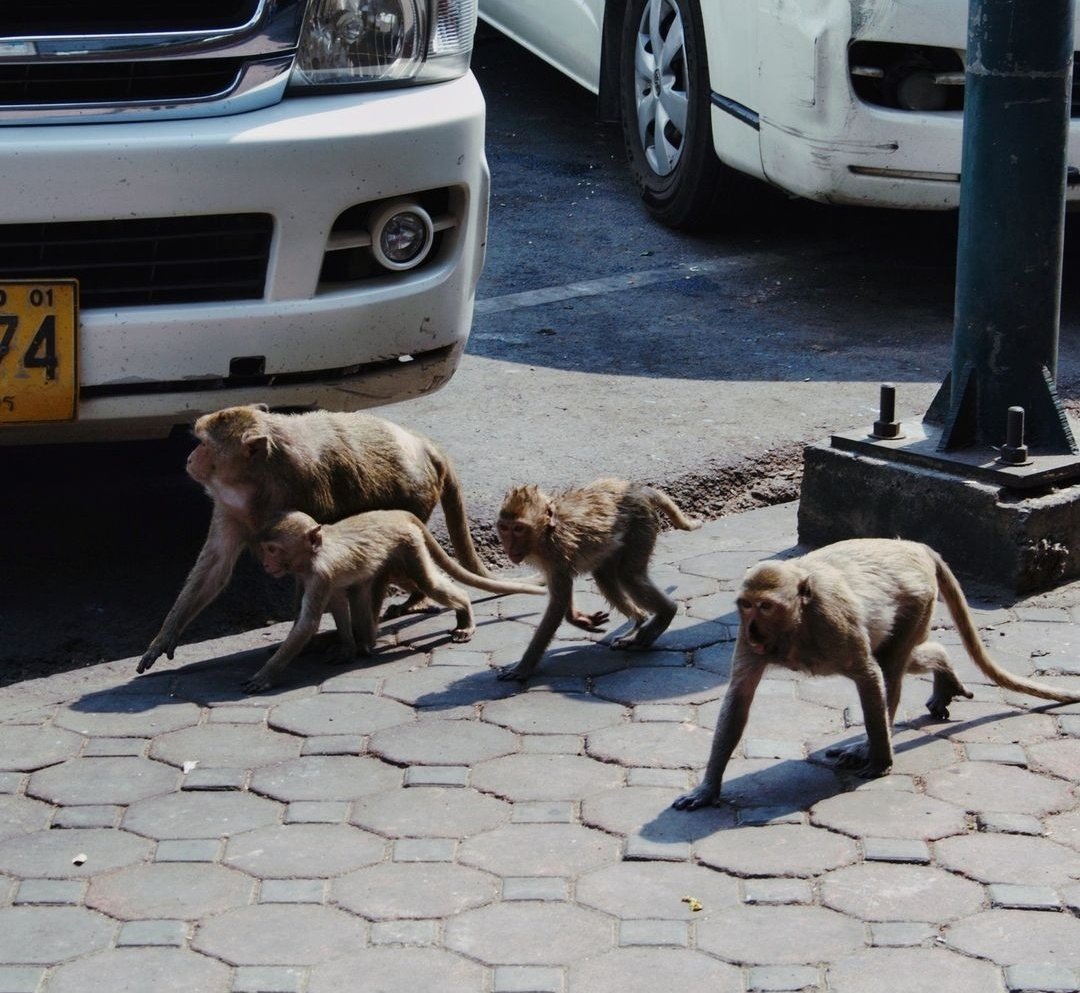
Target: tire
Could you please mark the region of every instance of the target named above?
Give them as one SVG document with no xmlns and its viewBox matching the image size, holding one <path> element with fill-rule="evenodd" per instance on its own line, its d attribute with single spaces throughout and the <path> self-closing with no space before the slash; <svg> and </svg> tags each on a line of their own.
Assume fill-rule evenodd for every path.
<svg viewBox="0 0 1080 993">
<path fill-rule="evenodd" d="M 675 229 L 697 230 L 715 225 L 719 220 L 744 212 L 751 180 L 720 162 L 714 152 L 711 133 L 710 85 L 702 20 L 697 0 L 628 0 L 621 33 L 619 79 L 620 116 L 629 164 L 647 210 L 660 222 Z"/>
</svg>

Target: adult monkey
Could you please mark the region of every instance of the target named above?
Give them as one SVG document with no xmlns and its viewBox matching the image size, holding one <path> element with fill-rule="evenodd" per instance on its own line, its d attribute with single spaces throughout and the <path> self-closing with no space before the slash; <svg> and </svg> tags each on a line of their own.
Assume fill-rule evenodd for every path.
<svg viewBox="0 0 1080 993">
<path fill-rule="evenodd" d="M 242 550 L 275 515 L 287 510 L 302 510 L 321 522 L 331 522 L 356 513 L 376 509 L 403 509 L 426 521 L 438 502 L 442 505 L 451 542 L 460 562 L 472 573 L 488 576 L 475 551 L 466 519 L 460 483 L 450 460 L 429 438 L 369 414 L 318 411 L 296 414 L 270 413 L 265 405 L 230 407 L 198 418 L 193 429 L 199 443 L 187 460 L 186 471 L 215 502 L 206 541 L 171 610 L 137 666 L 139 674 L 149 669 L 163 652 L 171 660 L 182 631 L 225 587 Z"/>
<path fill-rule="evenodd" d="M 673 807 L 690 810 L 713 802 L 719 797 L 724 770 L 745 728 L 754 693 L 768 663 L 818 674 L 844 674 L 855 681 L 863 711 L 867 740 L 826 752 L 840 764 L 867 778 L 888 774 L 893 762 L 891 729 L 900 697 L 903 676 L 908 672 L 933 672 L 933 690 L 926 707 L 935 718 L 947 719 L 949 702 L 956 696 L 972 697 L 955 674 L 943 645 L 927 641 L 935 602 L 940 594 L 948 608 L 968 654 L 981 671 L 1003 688 L 1063 703 L 1080 702 L 1080 696 L 1014 675 L 998 666 L 984 649 L 960 585 L 940 555 L 922 543 L 888 539 L 854 539 L 831 544 L 794 560 L 763 562 L 749 570 L 736 603 L 741 617 L 730 681 L 718 719 L 705 775 L 697 788 L 675 799 Z"/>
<path fill-rule="evenodd" d="M 335 660 L 347 661 L 359 653 L 367 655 L 374 653 L 381 605 L 388 582 L 424 595 L 455 610 L 456 625 L 451 632 L 452 642 L 468 642 L 475 634 L 475 621 L 468 595 L 446 576 L 491 593 L 547 595 L 546 588 L 474 575 L 447 556 L 418 517 L 406 511 L 368 511 L 324 526 L 303 512 L 292 511 L 279 516 L 256 537 L 263 569 L 277 578 L 292 573 L 302 582 L 304 593 L 299 616 L 287 637 L 263 667 L 242 687 L 250 693 L 268 689 L 315 634 L 328 607 L 334 617 L 338 638 Z"/>
</svg>

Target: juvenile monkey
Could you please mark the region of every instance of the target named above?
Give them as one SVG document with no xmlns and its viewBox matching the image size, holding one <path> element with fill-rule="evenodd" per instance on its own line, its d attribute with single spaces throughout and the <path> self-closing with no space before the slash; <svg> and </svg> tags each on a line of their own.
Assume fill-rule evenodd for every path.
<svg viewBox="0 0 1080 993">
<path fill-rule="evenodd" d="M 375 648 L 376 630 L 386 586 L 391 582 L 413 592 L 424 594 L 456 611 L 456 626 L 450 634 L 454 642 L 467 642 L 476 631 L 469 596 L 437 570 L 441 569 L 460 582 L 494 593 L 527 593 L 544 595 L 547 591 L 542 587 L 476 575 L 459 565 L 443 551 L 420 519 L 406 511 L 373 511 L 355 515 L 333 524 L 322 525 L 306 513 L 295 511 L 281 515 L 258 536 L 260 559 L 267 572 L 277 578 L 291 573 L 299 578 L 304 590 L 299 617 L 283 643 L 243 688 L 252 693 L 268 688 L 317 631 L 322 615 L 329 607 L 337 628 L 339 644 L 336 657 L 344 661 L 359 653 L 370 655 Z"/>
<path fill-rule="evenodd" d="M 199 443 L 186 462 L 187 475 L 202 485 L 214 503 L 209 530 L 202 549 L 165 621 L 138 664 L 137 672 L 146 672 L 163 652 L 171 659 L 182 631 L 225 588 L 241 551 L 276 514 L 289 509 L 303 510 L 319 521 L 335 521 L 351 514 L 377 509 L 403 509 L 426 521 L 437 503 L 442 505 L 452 545 L 461 563 L 473 573 L 487 575 L 471 540 L 459 481 L 451 462 L 430 439 L 369 414 L 318 411 L 298 414 L 270 413 L 264 405 L 231 407 L 198 418 L 193 429 Z"/>
<path fill-rule="evenodd" d="M 520 662 L 499 672 L 499 679 L 525 680 L 532 674 L 563 619 L 586 630 L 597 630 L 610 619 L 606 612 L 584 613 L 573 606 L 574 577 L 590 571 L 607 602 L 634 621 L 632 633 L 611 643 L 613 648 L 648 648 L 670 624 L 677 607 L 648 577 L 647 570 L 659 530 L 658 512 L 663 514 L 679 529 L 689 531 L 700 528 L 700 522 L 687 519 L 668 496 L 655 488 L 605 477 L 583 487 L 548 495 L 533 485 L 511 488 L 504 497 L 496 525 L 504 551 L 514 564 L 528 561 L 543 572 L 550 595 L 548 606 Z"/>
<path fill-rule="evenodd" d="M 1080 702 L 1080 696 L 1011 674 L 995 663 L 984 649 L 960 585 L 940 555 L 923 543 L 886 539 L 854 539 L 835 543 L 788 561 L 765 561 L 749 570 L 736 602 L 740 617 L 730 682 L 721 708 L 704 777 L 697 788 L 675 799 L 673 807 L 690 810 L 717 800 L 725 768 L 745 728 L 754 694 L 767 664 L 775 664 L 816 674 L 843 674 L 855 681 L 864 716 L 866 741 L 827 752 L 838 764 L 868 778 L 889 773 L 893 760 L 891 729 L 900 697 L 903 677 L 908 672 L 933 672 L 933 691 L 925 706 L 935 718 L 946 719 L 952 698 L 972 696 L 956 676 L 943 645 L 928 640 L 934 604 L 939 595 L 947 606 L 967 652 L 979 669 L 1001 687 L 1064 703 Z"/>
</svg>

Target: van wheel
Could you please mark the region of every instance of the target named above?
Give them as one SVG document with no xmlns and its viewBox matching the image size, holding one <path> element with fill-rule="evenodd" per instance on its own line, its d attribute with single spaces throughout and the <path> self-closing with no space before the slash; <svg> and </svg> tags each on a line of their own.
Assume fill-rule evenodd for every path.
<svg viewBox="0 0 1080 993">
<path fill-rule="evenodd" d="M 706 228 L 722 217 L 740 212 L 750 180 L 718 161 L 713 148 L 710 123 L 710 88 L 703 28 L 697 0 L 628 0 L 622 28 L 619 79 L 621 121 L 629 162 L 646 207 L 654 217 L 669 227 L 687 230 Z"/>
</svg>

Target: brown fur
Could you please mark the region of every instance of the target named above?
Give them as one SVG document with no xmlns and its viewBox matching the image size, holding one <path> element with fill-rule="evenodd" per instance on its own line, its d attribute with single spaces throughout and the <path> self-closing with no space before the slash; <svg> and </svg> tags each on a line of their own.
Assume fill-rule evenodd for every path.
<svg viewBox="0 0 1080 993">
<path fill-rule="evenodd" d="M 488 574 L 475 552 L 465 516 L 460 484 L 451 462 L 430 439 L 369 414 L 317 412 L 277 415 L 260 405 L 229 408 L 198 418 L 193 431 L 200 444 L 189 456 L 186 469 L 215 502 L 206 541 L 175 603 L 138 665 L 139 673 L 149 669 L 163 652 L 171 659 L 182 630 L 225 588 L 241 551 L 275 514 L 291 509 L 302 510 L 321 522 L 332 522 L 351 514 L 376 509 L 403 509 L 426 521 L 441 500 L 451 541 L 459 560 L 473 573 Z"/>
<path fill-rule="evenodd" d="M 932 548 L 915 542 L 883 539 L 855 539 L 832 544 L 787 562 L 763 562 L 749 571 L 737 601 L 740 619 L 730 683 L 722 706 L 706 771 L 699 787 L 675 800 L 675 807 L 688 810 L 714 801 L 719 796 L 724 770 L 744 730 L 757 685 L 767 664 L 775 664 L 816 674 L 845 674 L 858 688 L 867 734 L 866 742 L 827 752 L 843 766 L 869 777 L 887 775 L 893 763 L 891 730 L 906 672 L 933 672 L 933 692 L 926 705 L 932 715 L 944 720 L 954 696 L 972 697 L 955 674 L 943 645 L 927 640 L 935 601 L 940 594 L 949 609 L 968 654 L 984 674 L 1002 687 L 1061 702 L 1080 702 L 1080 696 L 1010 674 L 992 660 L 983 647 L 962 590 L 948 566 Z"/>
<path fill-rule="evenodd" d="M 614 648 L 646 648 L 669 626 L 677 606 L 653 584 L 646 573 L 659 530 L 658 512 L 664 514 L 678 529 L 695 530 L 701 523 L 687 519 L 668 496 L 657 489 L 606 477 L 583 487 L 548 495 L 533 485 L 514 487 L 506 493 L 496 525 L 505 551 L 513 562 L 529 561 L 543 572 L 550 594 L 548 606 L 521 661 L 499 673 L 501 679 L 525 680 L 531 675 L 563 619 L 586 630 L 597 630 L 610 618 L 606 612 L 584 614 L 573 605 L 574 577 L 591 571 L 601 592 L 610 604 L 635 622 L 632 633 L 611 643 Z"/>
<path fill-rule="evenodd" d="M 545 594 L 545 588 L 476 575 L 460 566 L 444 552 L 418 517 L 406 511 L 372 511 L 353 516 L 334 524 L 321 525 L 305 513 L 293 511 L 281 516 L 258 536 L 261 561 L 271 576 L 296 575 L 305 589 L 299 617 L 283 643 L 260 670 L 243 685 L 250 693 L 267 689 L 316 633 L 322 616 L 329 608 L 335 620 L 339 641 L 336 657 L 342 661 L 373 652 L 382 600 L 389 582 L 455 609 L 457 623 L 450 636 L 455 643 L 469 641 L 476 630 L 469 598 L 460 588 L 438 572 L 436 566 L 461 582 L 491 592 Z"/>
</svg>

